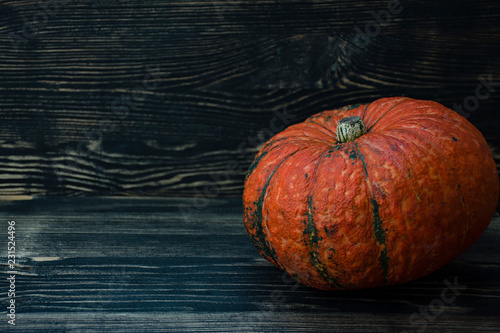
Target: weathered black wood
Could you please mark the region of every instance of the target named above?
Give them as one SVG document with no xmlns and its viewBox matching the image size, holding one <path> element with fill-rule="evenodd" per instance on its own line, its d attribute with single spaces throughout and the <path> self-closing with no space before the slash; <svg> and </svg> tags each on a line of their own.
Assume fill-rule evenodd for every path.
<svg viewBox="0 0 500 333">
<path fill-rule="evenodd" d="M 500 253 L 497 246 L 500 233 L 500 217 L 496 217 L 479 241 L 453 262 L 432 274 L 407 284 L 360 291 L 324 292 L 298 285 L 258 255 L 243 226 L 240 201 L 236 199 L 211 199 L 203 209 L 191 211 L 189 215 L 181 214 L 178 207 L 193 206 L 193 199 L 169 198 L 143 199 L 137 198 L 40 197 L 25 201 L 0 202 L 0 223 L 5 237 L 0 237 L 1 269 L 1 327 L 8 328 L 6 311 L 9 269 L 6 264 L 7 236 L 7 221 L 16 220 L 16 329 L 21 332 L 315 332 L 497 332 L 500 326 Z M 458 285 L 455 295 L 447 289 L 449 283 Z"/>
<path fill-rule="evenodd" d="M 353 103 L 364 103 L 383 96 L 403 95 L 439 101 L 452 109 L 465 102 L 473 103 L 480 76 L 491 79 L 491 92 L 483 87 L 480 91 L 483 96 L 469 118 L 486 136 L 500 165 L 500 114 L 497 109 L 500 74 L 497 58 L 500 41 L 500 2 L 490 0 L 472 1 L 402 1 L 393 11 L 389 1 L 205 1 L 146 1 L 25 0 L 0 2 L 0 191 L 3 195 L 35 194 L 40 195 L 193 195 L 210 188 L 220 196 L 240 196 L 244 173 L 257 149 L 271 134 L 316 112 Z M 277 115 L 285 110 L 294 116 L 283 121 Z"/>
</svg>

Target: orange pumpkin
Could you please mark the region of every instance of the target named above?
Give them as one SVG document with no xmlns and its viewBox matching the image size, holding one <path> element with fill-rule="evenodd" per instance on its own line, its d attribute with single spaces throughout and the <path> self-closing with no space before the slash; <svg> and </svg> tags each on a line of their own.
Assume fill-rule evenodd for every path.
<svg viewBox="0 0 500 333">
<path fill-rule="evenodd" d="M 498 199 L 499 183 L 496 166 L 489 148 L 482 134 L 462 116 L 436 102 L 397 97 L 379 99 L 368 105 L 350 106 L 313 115 L 304 122 L 289 127 L 269 140 L 256 156 L 247 173 L 243 198 L 244 206 L 244 220 L 248 233 L 261 255 L 302 283 L 318 289 L 359 289 L 406 282 L 428 274 L 450 262 L 477 241 L 492 219 Z"/>
</svg>

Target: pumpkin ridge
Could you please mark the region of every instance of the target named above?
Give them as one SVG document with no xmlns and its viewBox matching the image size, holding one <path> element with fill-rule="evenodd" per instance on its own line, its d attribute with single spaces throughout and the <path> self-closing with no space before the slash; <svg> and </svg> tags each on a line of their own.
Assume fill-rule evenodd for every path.
<svg viewBox="0 0 500 333">
<path fill-rule="evenodd" d="M 249 219 L 254 227 L 255 231 L 255 236 L 251 235 L 252 240 L 256 247 L 261 252 L 266 256 L 270 258 L 282 269 L 283 269 L 280 263 L 276 259 L 276 254 L 274 249 L 268 240 L 265 232 L 264 231 L 264 227 L 263 216 L 262 212 L 264 200 L 268 187 L 274 175 L 281 165 L 289 158 L 294 155 L 298 152 L 303 150 L 308 147 L 302 147 L 286 157 L 279 163 L 268 177 L 262 189 L 261 195 L 260 195 L 258 200 L 254 204 L 256 208 Z"/>
<path fill-rule="evenodd" d="M 317 243 L 321 240 L 318 236 L 318 230 L 314 223 L 314 216 L 313 212 L 314 208 L 312 201 L 312 195 L 308 194 L 307 205 L 308 209 L 306 214 L 307 218 L 307 226 L 305 232 L 308 237 L 310 249 L 310 256 L 311 262 L 316 269 L 320 274 L 323 279 L 332 286 L 338 289 L 345 289 L 335 278 L 329 275 L 326 269 L 320 259 L 318 250 L 319 244 Z M 319 160 L 314 173 L 314 180 L 312 186 L 314 189 L 314 184 L 316 184 L 317 175 L 317 171 L 325 156 L 327 154 L 332 151 L 330 146 L 325 153 L 322 154 Z"/>
<path fill-rule="evenodd" d="M 384 136 L 391 137 L 393 140 L 397 141 L 402 142 L 400 138 L 391 134 L 392 131 L 399 131 L 411 133 L 411 134 L 416 136 L 430 144 L 435 150 L 439 152 L 439 151 L 431 142 L 420 135 L 407 129 L 401 128 L 397 128 L 399 129 L 390 129 L 386 131 L 384 131 Z M 462 204 L 464 205 L 464 210 L 465 208 L 468 215 L 468 210 L 466 204 L 465 206 L 465 202 L 463 192 L 459 183 L 457 183 L 457 186 L 460 192 L 460 196 Z M 406 165 L 410 170 L 411 174 L 415 174 L 413 167 L 412 168 L 411 163 L 407 163 Z M 451 162 L 445 157 L 446 158 L 444 158 L 449 166 L 452 166 Z M 458 173 L 456 172 L 455 168 L 452 168 L 454 174 Z M 401 156 L 406 159 L 406 155 L 402 154 Z"/>
<path fill-rule="evenodd" d="M 314 124 L 326 130 L 327 134 L 335 134 L 335 133 L 325 126 L 324 125 L 317 122 L 313 120 L 309 120 L 308 123 L 309 124 Z"/>
<path fill-rule="evenodd" d="M 281 137 L 283 138 L 274 139 L 272 138 L 262 146 L 262 150 L 267 150 L 271 146 L 277 142 L 279 142 L 287 139 L 287 137 Z"/>
<path fill-rule="evenodd" d="M 258 165 L 261 159 L 267 155 L 269 151 L 265 150 L 260 155 L 256 157 L 250 165 L 246 174 L 245 179 L 246 180 L 248 179 Z"/>
<path fill-rule="evenodd" d="M 436 152 L 442 156 L 443 161 L 445 161 L 454 174 L 456 179 L 458 179 L 457 171 L 446 155 L 441 152 L 432 142 L 425 137 L 419 134 L 403 128 L 398 129 L 400 130 L 409 132 L 429 144 Z M 457 186 L 460 197 L 466 216 L 470 216 L 470 211 L 464 197 L 463 190 L 457 181 Z M 460 247 L 463 245 L 467 237 L 468 229 L 464 228 L 463 238 L 462 243 Z M 469 224 L 466 225 L 469 227 Z"/>
<path fill-rule="evenodd" d="M 375 239 L 377 244 L 382 247 L 381 251 L 378 258 L 383 272 L 384 279 L 384 283 L 388 284 L 389 259 L 387 250 L 386 241 L 386 234 L 382 226 L 382 221 L 379 214 L 379 205 L 375 198 L 369 179 L 368 171 L 364 157 L 360 150 L 357 142 L 354 142 L 354 146 L 355 146 L 362 164 L 368 186 L 367 186 L 370 193 L 370 199 L 372 208 L 373 222 L 373 227 L 375 235 Z"/>
<path fill-rule="evenodd" d="M 412 163 L 407 160 L 407 156 L 404 152 L 403 150 L 398 147 L 397 149 L 401 152 L 401 157 L 405 160 L 405 164 L 404 165 L 408 170 L 409 176 L 407 176 L 413 180 L 413 181 L 411 183 L 414 189 L 414 191 L 418 199 L 420 195 L 418 191 L 418 187 L 413 179 L 416 172 L 414 168 L 413 167 Z M 401 143 L 404 145 L 406 143 L 400 138 L 389 133 L 393 130 L 387 130 L 389 131 L 384 131 L 383 135 Z M 403 131 L 408 132 L 415 135 L 415 133 L 410 131 L 406 129 L 396 129 L 399 131 Z"/>
<path fill-rule="evenodd" d="M 272 140 L 272 139 L 263 146 L 260 155 L 256 156 L 250 165 L 247 171 L 245 178 L 248 179 L 248 178 L 253 172 L 258 165 L 261 159 L 265 156 L 271 151 L 280 146 L 276 146 L 269 148 L 267 147 L 269 147 L 273 144 L 280 141 L 288 139 L 285 136 L 284 138 L 280 138 L 275 140 Z"/>
<path fill-rule="evenodd" d="M 367 132 L 369 132 L 381 119 L 391 111 L 398 106 L 399 106 L 407 101 L 412 100 L 408 98 L 403 98 L 403 100 L 399 103 L 394 105 L 381 115 L 378 118 L 377 116 L 377 120 L 368 128 L 367 127 Z M 372 103 L 367 106 L 374 104 Z"/>
<path fill-rule="evenodd" d="M 456 126 L 460 126 L 463 124 L 462 123 L 454 119 L 449 118 L 441 115 L 435 114 L 427 114 L 421 113 L 423 114 L 412 114 L 404 118 L 400 118 L 391 124 L 391 126 L 396 125 L 404 125 L 408 120 L 417 121 L 428 121 L 432 119 L 434 121 L 448 121 L 454 123 L 452 124 Z"/>
</svg>

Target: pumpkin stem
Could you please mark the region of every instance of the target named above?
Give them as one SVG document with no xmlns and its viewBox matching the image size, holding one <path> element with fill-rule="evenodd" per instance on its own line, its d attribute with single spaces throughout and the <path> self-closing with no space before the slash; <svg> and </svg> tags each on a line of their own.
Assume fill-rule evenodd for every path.
<svg viewBox="0 0 500 333">
<path fill-rule="evenodd" d="M 340 120 L 337 127 L 337 141 L 340 143 L 344 143 L 352 141 L 367 133 L 365 125 L 361 117 L 357 116 L 350 116 Z"/>
</svg>

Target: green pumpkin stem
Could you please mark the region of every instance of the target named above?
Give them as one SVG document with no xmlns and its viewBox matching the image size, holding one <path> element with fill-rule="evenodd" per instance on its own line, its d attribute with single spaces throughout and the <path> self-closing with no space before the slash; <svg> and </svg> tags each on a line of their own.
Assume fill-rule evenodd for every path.
<svg viewBox="0 0 500 333">
<path fill-rule="evenodd" d="M 350 116 L 340 120 L 337 127 L 337 142 L 342 143 L 350 142 L 355 140 L 361 136 L 367 133 L 365 125 L 361 117 L 357 116 Z"/>
</svg>

